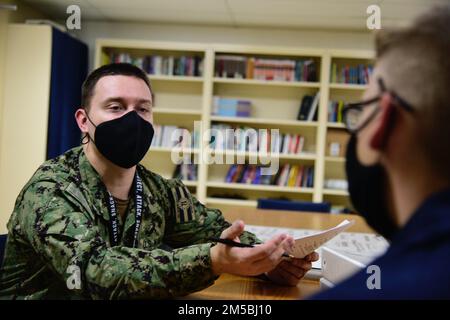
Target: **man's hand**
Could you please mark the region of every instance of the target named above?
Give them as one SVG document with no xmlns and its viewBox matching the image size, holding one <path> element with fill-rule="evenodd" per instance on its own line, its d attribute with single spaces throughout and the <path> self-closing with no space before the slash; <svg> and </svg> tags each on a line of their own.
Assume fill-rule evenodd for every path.
<svg viewBox="0 0 450 320">
<path fill-rule="evenodd" d="M 295 258 L 289 259 L 284 259 L 272 270 L 266 273 L 267 277 L 274 282 L 283 285 L 296 286 L 301 279 L 312 267 L 312 262 L 318 260 L 319 256 L 315 251 L 302 259 Z"/>
<path fill-rule="evenodd" d="M 226 273 L 245 276 L 254 276 L 259 275 L 274 269 L 282 260 L 282 254 L 292 245 L 293 241 L 292 237 L 281 234 L 260 245 L 250 248 L 244 248 L 232 247 L 219 243 L 215 246 L 211 248 L 211 256 L 212 270 L 215 275 Z M 239 242 L 239 236 L 244 232 L 244 223 L 238 220 L 233 223 L 232 226 L 222 232 L 221 237 L 233 240 Z"/>
</svg>

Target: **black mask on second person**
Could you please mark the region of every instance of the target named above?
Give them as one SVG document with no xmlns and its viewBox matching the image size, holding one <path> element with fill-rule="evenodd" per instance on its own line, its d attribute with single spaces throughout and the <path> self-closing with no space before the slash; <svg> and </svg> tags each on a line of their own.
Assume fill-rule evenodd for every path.
<svg viewBox="0 0 450 320">
<path fill-rule="evenodd" d="M 88 116 L 88 120 L 96 127 L 94 143 L 101 154 L 113 163 L 123 168 L 130 168 L 138 164 L 146 154 L 152 142 L 154 131 L 152 124 L 143 119 L 135 110 L 127 113 L 122 117 L 100 123 L 97 127 Z"/>
<path fill-rule="evenodd" d="M 358 159 L 356 150 L 357 142 L 357 137 L 354 133 L 348 142 L 346 156 L 346 171 L 350 196 L 353 205 L 357 212 L 361 214 L 366 220 L 369 226 L 381 235 L 390 240 L 398 229 L 393 220 L 392 215 L 389 211 L 387 203 L 385 190 L 386 186 L 386 173 L 383 167 L 379 164 L 368 166 L 362 165 Z"/>
</svg>

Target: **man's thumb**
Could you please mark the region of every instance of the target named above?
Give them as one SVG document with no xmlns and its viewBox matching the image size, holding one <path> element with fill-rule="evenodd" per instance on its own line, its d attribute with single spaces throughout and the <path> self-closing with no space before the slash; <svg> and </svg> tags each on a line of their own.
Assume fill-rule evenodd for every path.
<svg viewBox="0 0 450 320">
<path fill-rule="evenodd" d="M 243 221 L 239 220 L 236 220 L 229 228 L 225 229 L 222 233 L 222 237 L 225 238 L 229 239 L 233 239 L 240 236 L 243 233 L 245 225 L 244 225 Z"/>
</svg>

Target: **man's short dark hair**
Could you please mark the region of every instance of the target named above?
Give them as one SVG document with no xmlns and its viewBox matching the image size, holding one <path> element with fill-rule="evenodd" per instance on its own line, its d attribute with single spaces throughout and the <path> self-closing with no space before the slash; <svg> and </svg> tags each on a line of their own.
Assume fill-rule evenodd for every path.
<svg viewBox="0 0 450 320">
<path fill-rule="evenodd" d="M 103 77 L 113 75 L 119 75 L 130 76 L 135 77 L 144 81 L 148 87 L 153 99 L 153 93 L 150 82 L 146 74 L 143 70 L 132 64 L 126 63 L 112 63 L 100 67 L 91 72 L 83 83 L 82 88 L 81 106 L 88 110 L 90 106 L 91 99 L 94 93 L 95 86 L 99 80 Z"/>
<path fill-rule="evenodd" d="M 388 88 L 405 97 L 416 110 L 419 127 L 417 131 L 417 144 L 423 146 L 426 155 L 440 176 L 446 176 L 450 181 L 450 145 L 447 140 L 450 135 L 450 128 L 448 119 L 450 119 L 450 36 L 450 5 L 436 7 L 419 16 L 410 27 L 391 30 L 383 30 L 378 33 L 376 41 L 377 57 L 385 66 L 388 71 L 384 79 Z"/>
</svg>

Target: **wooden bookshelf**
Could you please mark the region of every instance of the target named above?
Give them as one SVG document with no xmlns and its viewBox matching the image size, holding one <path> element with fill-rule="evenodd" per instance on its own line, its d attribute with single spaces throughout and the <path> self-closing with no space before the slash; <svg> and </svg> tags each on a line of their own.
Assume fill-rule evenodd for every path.
<svg viewBox="0 0 450 320">
<path fill-rule="evenodd" d="M 362 91 L 367 89 L 367 85 L 353 84 L 334 83 L 330 83 L 330 89 L 334 89 L 351 90 L 362 90 Z"/>
<path fill-rule="evenodd" d="M 281 154 L 267 156 L 276 156 L 281 168 L 284 163 L 314 166 L 314 187 L 308 188 L 223 182 L 229 166 L 199 162 L 197 170 L 198 180 L 184 182 L 194 191 L 201 202 L 213 207 L 247 206 L 256 207 L 258 197 L 274 197 L 281 196 L 286 198 L 319 202 L 328 201 L 337 205 L 349 205 L 348 191 L 323 188 L 325 179 L 345 179 L 345 155 L 334 157 L 329 156 L 328 143 L 330 133 L 337 130 L 345 132 L 345 124 L 328 122 L 328 102 L 339 100 L 358 101 L 368 85 L 331 82 L 331 66 L 335 60 L 341 65 L 354 65 L 373 62 L 373 52 L 367 51 L 268 47 L 201 43 L 181 43 L 110 39 L 98 39 L 96 45 L 95 67 L 105 64 L 105 54 L 109 52 L 130 52 L 130 54 L 147 55 L 155 54 L 179 56 L 184 55 L 197 55 L 202 57 L 203 61 L 201 76 L 192 76 L 153 74 L 148 75 L 155 92 L 154 120 L 156 124 L 175 125 L 192 129 L 194 121 L 200 121 L 203 131 L 209 130 L 213 124 L 227 124 L 233 126 L 245 126 L 256 128 L 279 129 L 281 133 L 299 133 L 305 136 L 308 145 L 305 152 L 297 154 Z M 249 79 L 222 78 L 215 75 L 215 57 L 222 54 L 286 59 L 311 58 L 317 63 L 318 80 L 314 82 L 298 81 L 272 81 Z M 212 114 L 213 96 L 240 98 L 251 100 L 254 105 L 251 117 L 226 117 Z M 165 147 L 152 147 L 142 163 L 150 169 L 166 177 L 171 177 L 175 166 L 170 160 L 172 149 Z M 306 94 L 312 95 L 320 91 L 317 121 L 296 121 L 302 97 Z M 174 151 L 193 156 L 229 154 L 222 150 L 211 150 L 204 140 L 197 149 L 181 149 Z M 214 196 L 217 192 L 232 196 L 232 192 L 247 196 L 247 200 Z M 249 152 L 232 152 L 233 156 L 254 157 L 260 154 Z"/>
</svg>

